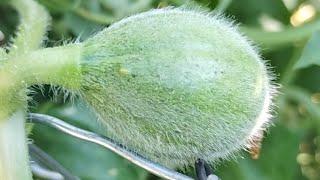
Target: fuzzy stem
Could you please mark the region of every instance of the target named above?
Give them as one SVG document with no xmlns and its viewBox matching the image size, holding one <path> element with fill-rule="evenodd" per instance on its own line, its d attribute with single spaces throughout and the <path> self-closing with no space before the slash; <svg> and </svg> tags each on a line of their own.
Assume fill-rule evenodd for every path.
<svg viewBox="0 0 320 180">
<path fill-rule="evenodd" d="M 73 44 L 54 48 L 48 48 L 31 52 L 22 56 L 15 57 L 4 63 L 2 67 L 0 67 L 0 120 L 5 119 L 18 109 L 24 106 L 26 98 L 25 91 L 23 92 L 29 86 L 37 84 L 48 84 L 57 85 L 72 90 L 78 90 L 80 85 L 80 69 L 78 64 L 80 57 L 81 44 Z"/>
<path fill-rule="evenodd" d="M 0 68 L 0 179 L 7 180 L 31 179 L 31 174 L 28 165 L 28 153 L 26 143 L 26 137 L 23 116 L 22 112 L 16 113 L 17 110 L 26 106 L 26 102 L 27 96 L 25 91 L 27 87 L 35 84 L 49 84 L 58 85 L 73 90 L 78 89 L 80 76 L 78 63 L 80 58 L 81 44 L 73 44 L 71 45 L 44 49 L 31 52 L 22 56 L 18 56 L 4 63 Z"/>
<path fill-rule="evenodd" d="M 78 65 L 80 57 L 81 44 L 73 44 L 64 46 L 39 50 L 11 59 L 8 63 L 6 63 L 0 72 L 0 77 L 8 79 L 10 78 L 10 81 L 24 83 L 27 87 L 35 84 L 48 84 L 59 85 L 69 89 L 78 89 L 79 85 L 80 74 Z M 1 88 L 1 82 L 0 84 L 0 90 Z"/>
<path fill-rule="evenodd" d="M 22 111 L 18 111 L 12 116 L 6 120 L 0 121 L 0 180 L 18 180 L 22 179 L 27 180 L 32 179 L 31 172 L 29 166 L 28 152 L 27 145 L 25 129 L 24 124 L 24 115 Z"/>
<path fill-rule="evenodd" d="M 13 40 L 13 44 L 10 49 L 10 54 L 14 56 L 24 53 L 26 53 L 33 50 L 38 49 L 42 42 L 48 26 L 50 21 L 50 17 L 48 13 L 43 6 L 39 5 L 36 1 L 32 0 L 11 0 L 11 3 L 18 12 L 20 16 L 20 24 L 17 31 L 16 36 Z"/>
</svg>

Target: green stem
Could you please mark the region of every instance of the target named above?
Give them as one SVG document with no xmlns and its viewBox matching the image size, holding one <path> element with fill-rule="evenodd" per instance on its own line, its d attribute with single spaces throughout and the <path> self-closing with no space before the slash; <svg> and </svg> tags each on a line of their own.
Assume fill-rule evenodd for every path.
<svg viewBox="0 0 320 180">
<path fill-rule="evenodd" d="M 79 65 L 81 44 L 74 44 L 70 45 L 53 48 L 48 48 L 31 52 L 27 54 L 10 59 L 0 67 L 0 120 L 9 116 L 17 110 L 15 109 L 25 106 L 27 96 L 25 93 L 26 88 L 35 84 L 48 84 L 57 85 L 75 91 L 79 89 L 80 83 L 80 70 Z"/>
<path fill-rule="evenodd" d="M 58 85 L 71 90 L 75 90 L 79 89 L 80 79 L 80 70 L 79 65 L 81 44 L 74 44 L 53 48 L 49 48 L 35 51 L 19 56 L 15 57 L 4 63 L 0 67 L 0 179 L 7 180 L 31 179 L 31 177 L 28 165 L 28 152 L 26 146 L 26 137 L 23 117 L 24 117 L 22 112 L 16 113 L 17 110 L 25 108 L 27 100 L 26 89 L 28 87 L 35 84 L 49 84 Z"/>
<path fill-rule="evenodd" d="M 4 120 L 0 121 L 0 180 L 27 180 L 32 179 L 31 170 L 30 172 L 29 164 L 27 144 L 25 129 L 24 124 L 24 113 L 21 111 L 17 111 L 11 118 Z"/>
<path fill-rule="evenodd" d="M 20 16 L 20 24 L 17 31 L 16 36 L 13 40 L 13 44 L 10 48 L 10 53 L 14 56 L 28 52 L 39 48 L 42 43 L 45 34 L 50 21 L 50 17 L 46 10 L 34 0 L 11 0 L 12 5 L 18 12 Z"/>
<path fill-rule="evenodd" d="M 80 56 L 81 46 L 79 43 L 70 45 L 52 48 L 48 48 L 34 51 L 27 54 L 10 59 L 8 63 L 4 64 L 4 66 L 0 72 L 0 79 L 3 78 L 12 82 L 22 83 L 26 86 L 30 86 L 36 84 L 50 84 L 59 85 L 72 90 L 79 88 L 79 67 L 78 67 Z M 0 90 L 3 83 L 0 82 Z"/>
</svg>

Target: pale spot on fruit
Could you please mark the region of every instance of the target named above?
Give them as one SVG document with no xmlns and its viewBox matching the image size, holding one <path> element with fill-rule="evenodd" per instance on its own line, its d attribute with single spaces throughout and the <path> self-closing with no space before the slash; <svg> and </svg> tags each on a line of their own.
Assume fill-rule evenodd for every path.
<svg viewBox="0 0 320 180">
<path fill-rule="evenodd" d="M 119 71 L 120 75 L 128 75 L 129 74 L 129 70 L 125 68 L 120 68 Z"/>
</svg>

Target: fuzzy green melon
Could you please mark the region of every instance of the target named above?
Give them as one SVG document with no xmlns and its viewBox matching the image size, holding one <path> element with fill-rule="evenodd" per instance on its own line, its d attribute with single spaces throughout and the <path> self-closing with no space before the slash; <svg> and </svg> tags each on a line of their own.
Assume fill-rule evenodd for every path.
<svg viewBox="0 0 320 180">
<path fill-rule="evenodd" d="M 107 136 L 115 140 L 130 149 L 150 159 L 171 167 L 179 167 L 193 163 L 198 157 L 213 162 L 226 157 L 243 148 L 250 147 L 255 139 L 266 126 L 269 116 L 273 88 L 266 67 L 254 48 L 236 29 L 233 25 L 218 16 L 204 14 L 190 10 L 174 9 L 159 9 L 132 16 L 112 25 L 81 44 L 80 65 L 80 94 L 94 110 L 105 127 Z"/>
</svg>

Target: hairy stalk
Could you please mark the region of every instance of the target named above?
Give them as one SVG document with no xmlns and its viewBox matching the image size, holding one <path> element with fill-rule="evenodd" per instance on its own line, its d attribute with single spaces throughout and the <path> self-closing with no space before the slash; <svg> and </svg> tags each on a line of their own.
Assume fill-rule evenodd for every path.
<svg viewBox="0 0 320 180">
<path fill-rule="evenodd" d="M 0 84 L 0 90 L 5 84 L 5 80 L 9 80 L 19 84 L 19 83 L 28 86 L 35 84 L 49 84 L 60 85 L 66 88 L 73 89 L 77 88 L 78 80 L 78 63 L 80 56 L 80 51 L 81 45 L 72 44 L 70 45 L 52 48 L 48 48 L 31 52 L 27 54 L 13 58 L 5 64 L 0 72 L 0 76 L 3 80 Z"/>
<path fill-rule="evenodd" d="M 19 111 L 9 118 L 5 120 L 0 121 L 0 179 L 3 180 L 23 180 L 21 179 L 27 180 L 32 178 L 29 167 L 28 153 L 24 123 L 24 115 L 23 111 Z"/>
<path fill-rule="evenodd" d="M 51 84 L 58 85 L 71 90 L 76 90 L 79 86 L 79 73 L 78 62 L 80 58 L 80 45 L 69 45 L 67 46 L 39 50 L 11 59 L 0 68 L 0 119 L 4 119 L 12 114 L 18 108 L 24 106 L 24 103 L 27 98 L 24 90 L 28 87 L 35 84 Z"/>
<path fill-rule="evenodd" d="M 46 32 L 48 25 L 50 21 L 50 17 L 46 10 L 43 7 L 33 0 L 12 0 L 11 2 L 12 6 L 16 8 L 20 16 L 20 26 L 19 24 L 17 35 L 15 39 L 13 39 L 13 44 L 10 50 L 10 54 L 14 55 L 18 55 L 30 51 L 35 50 L 39 48 L 44 38 L 43 38 Z"/>
<path fill-rule="evenodd" d="M 26 90 L 28 86 L 35 84 L 49 84 L 60 85 L 69 89 L 77 89 L 79 74 L 78 62 L 80 54 L 80 45 L 70 45 L 56 48 L 50 48 L 34 51 L 24 55 L 15 57 L 4 63 L 0 68 L 0 179 L 2 180 L 31 179 L 31 177 L 28 165 L 28 153 L 26 147 L 26 137 L 23 116 L 22 112 L 16 113 L 17 109 L 21 109 L 25 108 L 27 99 Z"/>
</svg>

